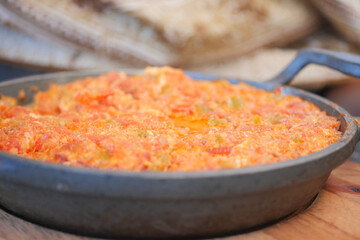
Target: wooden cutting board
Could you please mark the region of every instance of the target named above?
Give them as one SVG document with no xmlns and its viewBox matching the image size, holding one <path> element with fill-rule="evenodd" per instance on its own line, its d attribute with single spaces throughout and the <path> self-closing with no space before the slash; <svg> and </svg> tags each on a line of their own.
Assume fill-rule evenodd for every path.
<svg viewBox="0 0 360 240">
<path fill-rule="evenodd" d="M 360 239 L 360 164 L 348 161 L 333 172 L 315 202 L 305 211 L 289 219 L 284 220 L 276 224 L 254 232 L 221 238 L 217 239 L 236 240 L 269 240 L 324 239 L 328 240 L 331 239 L 343 240 Z M 9 240 L 45 240 L 49 239 L 54 240 L 88 240 L 95 239 L 91 238 L 77 236 L 45 228 L 25 221 L 0 210 L 0 239 Z"/>
</svg>

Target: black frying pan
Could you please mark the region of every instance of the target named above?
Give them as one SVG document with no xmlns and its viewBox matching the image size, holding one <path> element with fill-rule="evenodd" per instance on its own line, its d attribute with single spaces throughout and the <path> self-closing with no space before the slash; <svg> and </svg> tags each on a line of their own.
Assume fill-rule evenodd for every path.
<svg viewBox="0 0 360 240">
<path fill-rule="evenodd" d="M 330 115 L 340 119 L 343 137 L 336 143 L 319 152 L 288 161 L 239 169 L 193 172 L 132 172 L 101 170 L 64 166 L 32 160 L 0 152 L 0 204 L 12 212 L 38 223 L 71 232 L 94 236 L 111 237 L 163 238 L 193 236 L 207 236 L 225 234 L 246 229 L 279 219 L 307 205 L 321 189 L 332 170 L 345 161 L 352 153 L 360 132 L 355 120 L 342 108 L 327 100 L 311 93 L 282 85 L 281 90 L 283 94 L 296 95 L 316 104 Z M 325 65 L 350 75 L 360 77 L 360 58 L 353 55 L 314 49 L 300 51 L 296 58 L 281 74 L 266 83 L 247 82 L 260 89 L 273 90 L 280 84 L 287 84 L 300 69 L 310 63 Z M 0 94 L 16 96 L 19 90 L 23 89 L 27 92 L 24 104 L 31 102 L 33 95 L 30 86 L 37 86 L 44 90 L 50 81 L 65 83 L 84 76 L 100 74 L 92 72 L 76 72 L 72 73 L 60 73 L 35 76 L 0 83 Z M 219 77 L 194 73 L 187 73 L 193 78 L 211 80 Z M 131 75 L 134 71 L 124 69 Z"/>
</svg>

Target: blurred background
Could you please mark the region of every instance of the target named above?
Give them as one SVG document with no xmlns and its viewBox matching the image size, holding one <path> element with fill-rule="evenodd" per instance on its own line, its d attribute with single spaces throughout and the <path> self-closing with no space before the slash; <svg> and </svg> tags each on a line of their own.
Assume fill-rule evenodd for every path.
<svg viewBox="0 0 360 240">
<path fill-rule="evenodd" d="M 133 67 L 140 68 L 150 65 L 168 65 L 185 69 L 239 78 L 245 78 L 262 81 L 271 77 L 281 70 L 294 56 L 299 49 L 306 47 L 317 47 L 354 53 L 360 53 L 360 1 L 356 0 L 219 0 L 82 0 L 5 0 L 0 3 L 0 81 L 18 77 L 48 72 L 93 69 L 117 69 Z M 317 66 L 308 66 L 295 80 L 293 85 L 316 92 L 340 104 L 355 116 L 360 116 L 360 81 L 325 68 Z"/>
</svg>

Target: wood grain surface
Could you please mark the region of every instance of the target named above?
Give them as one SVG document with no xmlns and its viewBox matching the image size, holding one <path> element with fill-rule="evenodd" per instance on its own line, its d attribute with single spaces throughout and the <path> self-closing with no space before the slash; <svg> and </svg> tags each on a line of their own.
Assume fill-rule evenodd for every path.
<svg viewBox="0 0 360 240">
<path fill-rule="evenodd" d="M 360 164 L 348 161 L 333 172 L 315 202 L 305 211 L 295 216 L 263 229 L 248 233 L 217 239 L 236 240 L 271 240 L 324 239 L 335 239 L 342 240 L 360 239 Z M 9 240 L 43 240 L 47 239 L 56 240 L 90 240 L 94 238 L 83 237 L 57 231 L 33 224 L 11 215 L 4 211 L 0 210 L 0 239 Z"/>
</svg>

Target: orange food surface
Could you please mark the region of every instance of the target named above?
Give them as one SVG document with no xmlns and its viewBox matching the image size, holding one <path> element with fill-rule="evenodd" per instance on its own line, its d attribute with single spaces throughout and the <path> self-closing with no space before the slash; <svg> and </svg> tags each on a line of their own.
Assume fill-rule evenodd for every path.
<svg viewBox="0 0 360 240">
<path fill-rule="evenodd" d="M 339 130 L 340 122 L 322 111 L 315 105 L 295 96 L 284 95 L 277 91 L 270 92 L 259 90 L 244 83 L 234 85 L 224 80 L 210 81 L 197 81 L 185 76 L 181 70 L 166 67 L 162 68 L 146 68 L 144 75 L 127 76 L 126 74 L 112 72 L 96 77 L 89 77 L 63 85 L 52 84 L 48 91 L 37 93 L 31 107 L 17 106 L 14 99 L 3 96 L 0 100 L 0 150 L 26 157 L 71 166 L 79 166 L 95 168 L 141 171 L 189 171 L 237 168 L 285 161 L 312 153 L 327 147 L 338 140 L 342 134 Z"/>
</svg>

